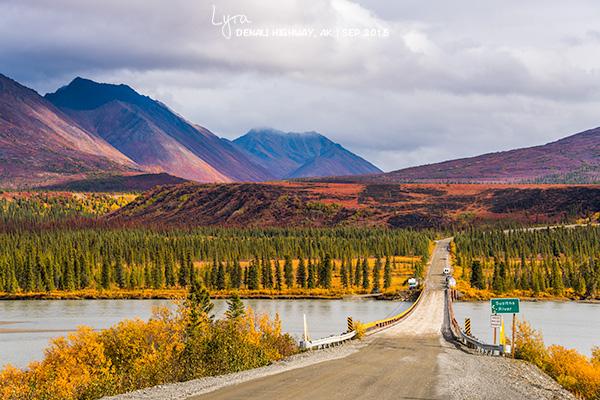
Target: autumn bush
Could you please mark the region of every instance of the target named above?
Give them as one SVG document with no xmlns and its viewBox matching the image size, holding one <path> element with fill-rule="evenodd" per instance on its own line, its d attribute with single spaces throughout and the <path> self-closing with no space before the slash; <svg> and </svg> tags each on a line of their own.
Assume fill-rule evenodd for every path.
<svg viewBox="0 0 600 400">
<path fill-rule="evenodd" d="M 592 400 L 600 400 L 600 347 L 593 348 L 591 359 L 572 349 L 567 349 L 561 346 L 555 345 L 546 348 L 541 334 L 532 328 L 526 321 L 518 323 L 515 352 L 517 357 L 533 363 L 539 367 L 565 388 L 581 398 Z"/>
<path fill-rule="evenodd" d="M 297 352 L 296 344 L 290 336 L 281 332 L 281 324 L 278 317 L 256 316 L 250 308 L 244 309 L 240 299 L 230 301 L 230 311 L 225 319 L 215 321 L 210 314 L 212 307 L 206 289 L 194 284 L 188 296 L 175 313 L 163 308 L 156 308 L 148 322 L 137 319 L 123 321 L 108 329 L 96 332 L 87 327 L 81 327 L 74 333 L 53 340 L 48 348 L 42 361 L 31 363 L 26 370 L 7 366 L 0 373 L 0 400 L 88 400 L 151 386 L 205 376 L 229 373 L 266 365 Z"/>
</svg>

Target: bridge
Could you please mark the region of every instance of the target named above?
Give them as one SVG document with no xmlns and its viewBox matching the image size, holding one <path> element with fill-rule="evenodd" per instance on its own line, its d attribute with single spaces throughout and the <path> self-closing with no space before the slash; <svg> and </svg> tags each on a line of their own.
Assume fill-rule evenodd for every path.
<svg viewBox="0 0 600 400">
<path fill-rule="evenodd" d="M 499 348 L 485 349 L 483 344 L 472 338 L 465 338 L 453 317 L 451 300 L 446 291 L 443 269 L 448 264 L 450 237 L 437 242 L 432 255 L 424 288 L 418 300 L 411 309 L 394 319 L 381 321 L 368 326 L 373 333 L 366 338 L 364 347 L 345 357 L 231 385 L 200 395 L 188 397 L 192 400 L 275 399 L 305 400 L 334 399 L 566 399 L 574 398 L 530 364 L 499 357 L 482 356 L 481 351 L 488 353 Z M 338 339 L 348 339 L 352 334 Z"/>
</svg>

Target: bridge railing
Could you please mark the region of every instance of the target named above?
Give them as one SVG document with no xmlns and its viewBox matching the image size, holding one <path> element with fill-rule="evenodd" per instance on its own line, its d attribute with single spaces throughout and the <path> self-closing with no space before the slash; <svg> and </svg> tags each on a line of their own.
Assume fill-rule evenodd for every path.
<svg viewBox="0 0 600 400">
<path fill-rule="evenodd" d="M 362 324 L 367 334 L 375 332 L 394 325 L 402 320 L 408 316 L 413 311 L 420 301 L 425 291 L 423 287 L 420 293 L 415 302 L 407 309 L 396 315 L 387 318 L 374 321 Z"/>
<path fill-rule="evenodd" d="M 319 349 L 331 347 L 339 345 L 356 337 L 357 333 L 354 329 L 353 331 L 345 333 L 338 335 L 333 335 L 329 337 L 319 339 L 304 341 L 306 340 L 300 340 L 300 348 L 303 350 Z"/>
<path fill-rule="evenodd" d="M 356 337 L 357 335 L 356 329 L 348 332 L 323 338 L 311 340 L 301 340 L 299 343 L 300 348 L 304 350 L 318 349 L 331 347 L 339 345 Z M 391 326 L 397 323 L 409 315 L 414 309 L 421 299 L 424 291 L 422 290 L 417 299 L 409 308 L 394 316 L 362 324 L 366 334 L 372 334 Z"/>
<path fill-rule="evenodd" d="M 452 289 L 446 289 L 445 295 L 449 321 L 450 323 L 450 331 L 454 339 L 468 347 L 476 350 L 481 353 L 492 355 L 504 355 L 505 351 L 503 345 L 496 345 L 488 344 L 473 336 L 467 335 L 460 326 L 460 324 L 456 321 L 453 308 L 452 293 Z"/>
</svg>

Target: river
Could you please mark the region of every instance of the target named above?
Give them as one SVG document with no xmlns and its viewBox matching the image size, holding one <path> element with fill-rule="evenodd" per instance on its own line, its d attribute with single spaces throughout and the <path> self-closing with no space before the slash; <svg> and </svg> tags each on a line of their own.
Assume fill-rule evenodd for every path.
<svg viewBox="0 0 600 400">
<path fill-rule="evenodd" d="M 590 357 L 592 346 L 600 346 L 600 304 L 549 301 L 539 302 L 521 301 L 519 319 L 523 319 L 529 322 L 531 326 L 542 333 L 546 345 L 557 344 L 569 348 L 573 348 Z M 464 318 L 469 317 L 472 323 L 472 334 L 488 343 L 493 343 L 493 332 L 490 326 L 490 302 L 456 302 L 454 306 L 456 320 L 464 327 Z M 504 317 L 505 328 L 507 336 L 511 334 L 512 314 Z"/>
<path fill-rule="evenodd" d="M 149 318 L 153 307 L 158 306 L 176 307 L 170 300 L 11 300 L 0 302 L 0 366 L 9 363 L 24 368 L 30 361 L 42 359 L 44 349 L 52 337 L 61 336 L 81 325 L 86 325 L 96 329 L 106 328 L 122 320 L 138 317 L 144 319 Z M 352 316 L 355 320 L 369 321 L 386 317 L 400 312 L 408 307 L 410 303 L 381 301 L 370 299 L 349 299 L 345 300 L 244 300 L 245 304 L 250 306 L 258 313 L 266 313 L 272 316 L 279 313 L 284 331 L 300 339 L 303 328 L 303 314 L 306 314 L 310 337 L 317 338 L 339 333 L 345 330 L 347 316 Z M 519 317 L 527 320 L 543 334 L 546 344 L 558 344 L 575 349 L 589 356 L 593 346 L 600 346 L 600 304 L 590 304 L 570 302 L 521 302 L 521 313 Z M 465 317 L 470 317 L 472 321 L 472 331 L 474 335 L 491 343 L 493 331 L 489 327 L 489 302 L 460 303 L 455 303 L 456 318 L 462 325 Z M 225 300 L 214 300 L 216 317 L 222 316 L 226 307 Z M 510 334 L 510 315 L 505 320 L 507 335 Z"/>
<path fill-rule="evenodd" d="M 76 329 L 78 325 L 86 325 L 96 329 L 106 328 L 124 319 L 139 318 L 146 319 L 150 317 L 153 307 L 160 306 L 175 307 L 174 302 L 167 300 L 0 300 L 0 366 L 10 363 L 18 367 L 25 367 L 30 361 L 42 359 L 44 349 L 52 337 L 61 336 Z M 303 329 L 303 314 L 306 314 L 309 334 L 313 339 L 341 333 L 346 330 L 346 317 L 350 316 L 363 322 L 383 318 L 400 312 L 409 307 L 410 303 L 381 301 L 370 299 L 349 299 L 347 300 L 244 300 L 245 304 L 250 306 L 258 313 L 265 313 L 273 316 L 278 312 L 282 322 L 282 330 L 300 339 Z M 217 317 L 221 317 L 226 308 L 225 300 L 214 300 L 214 312 Z"/>
</svg>

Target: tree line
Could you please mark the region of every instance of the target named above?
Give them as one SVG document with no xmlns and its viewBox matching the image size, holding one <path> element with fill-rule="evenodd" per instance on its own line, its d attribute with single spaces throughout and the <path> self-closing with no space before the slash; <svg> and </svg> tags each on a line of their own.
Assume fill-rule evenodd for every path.
<svg viewBox="0 0 600 400">
<path fill-rule="evenodd" d="M 20 292 L 69 291 L 88 288 L 103 289 L 152 289 L 185 287 L 197 276 L 211 290 L 240 289 L 331 288 L 335 275 L 342 287 L 381 288 L 390 287 L 394 256 L 414 256 L 427 260 L 432 233 L 407 230 L 352 228 L 318 229 L 259 229 L 203 228 L 184 230 L 163 230 L 132 228 L 94 228 L 22 230 L 0 233 L 0 291 L 11 293 Z M 367 257 L 376 257 L 375 264 L 370 267 Z M 415 266 L 417 272 L 422 270 L 422 263 Z"/>
<path fill-rule="evenodd" d="M 600 228 L 591 226 L 573 228 L 561 228 L 534 230 L 492 230 L 488 231 L 472 229 L 455 236 L 457 264 L 463 267 L 461 278 L 469 281 L 472 287 L 480 289 L 488 289 L 500 294 L 516 290 L 527 290 L 536 294 L 545 292 L 561 297 L 568 291 L 578 296 L 589 298 L 600 296 Z"/>
</svg>

